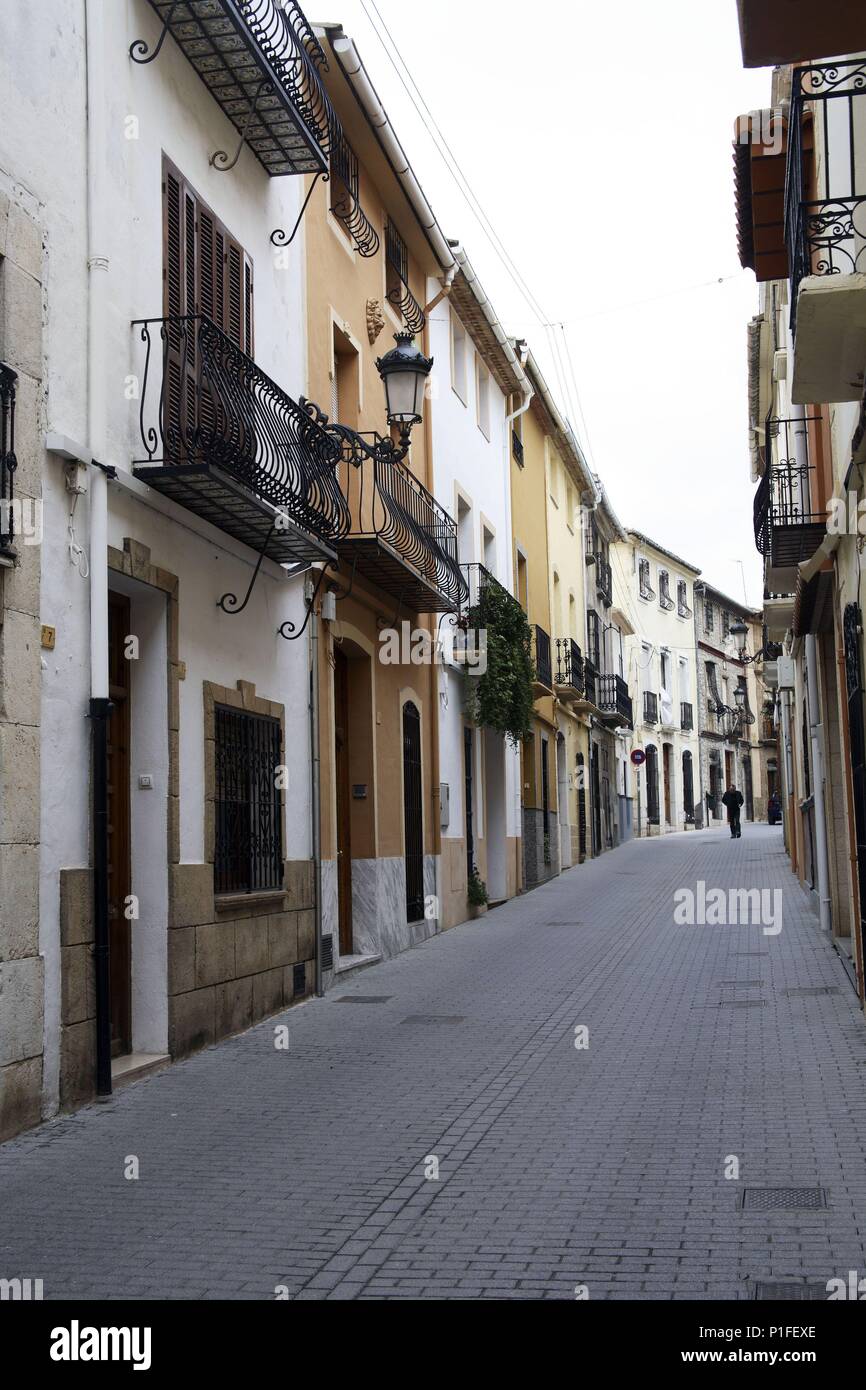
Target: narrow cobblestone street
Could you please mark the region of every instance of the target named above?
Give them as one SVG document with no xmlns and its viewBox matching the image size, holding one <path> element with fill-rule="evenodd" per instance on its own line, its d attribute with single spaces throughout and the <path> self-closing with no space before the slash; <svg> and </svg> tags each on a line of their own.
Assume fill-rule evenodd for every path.
<svg viewBox="0 0 866 1390">
<path fill-rule="evenodd" d="M 756 1279 L 819 1281 L 866 1269 L 866 1035 L 853 989 L 788 868 L 779 830 L 747 826 L 740 841 L 709 831 L 631 843 L 489 914 L 361 974 L 332 993 L 15 1141 L 0 1149 L 0 1275 L 44 1278 L 45 1298 L 272 1298 L 281 1284 L 292 1298 L 571 1297 L 582 1283 L 591 1298 L 749 1298 Z M 700 881 L 715 886 L 783 888 L 783 930 L 771 936 L 759 926 L 676 926 L 673 891 Z M 741 1210 L 743 1189 L 790 1186 L 827 1189 L 825 1210 Z M 289 1023 L 290 1051 L 275 1049 L 274 1026 Z M 740 1159 L 739 1182 L 724 1177 L 730 1155 Z M 123 1176 L 131 1155 L 141 1164 L 137 1182 Z M 579 1024 L 590 1030 L 587 1050 L 574 1047 Z M 428 1157 L 438 1158 L 439 1180 L 424 1176 Z"/>
</svg>

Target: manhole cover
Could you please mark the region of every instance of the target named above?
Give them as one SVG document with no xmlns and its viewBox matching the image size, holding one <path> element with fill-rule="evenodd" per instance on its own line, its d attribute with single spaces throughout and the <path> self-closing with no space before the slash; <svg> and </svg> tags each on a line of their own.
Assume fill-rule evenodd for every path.
<svg viewBox="0 0 866 1390">
<path fill-rule="evenodd" d="M 754 1299 L 760 1301 L 822 1301 L 828 1298 L 826 1285 L 819 1284 L 764 1280 L 755 1281 Z"/>
<path fill-rule="evenodd" d="M 420 1014 L 408 1016 L 401 1021 L 402 1024 L 419 1025 L 432 1025 L 439 1024 L 450 1025 L 459 1024 L 465 1021 L 464 1016 L 439 1016 L 433 1015 Z"/>
<path fill-rule="evenodd" d="M 803 997 L 827 995 L 837 995 L 842 992 L 838 986 L 821 986 L 819 987 L 796 987 L 787 989 L 783 992 L 789 997 Z"/>
<path fill-rule="evenodd" d="M 743 1210 L 763 1211 L 776 1210 L 819 1210 L 827 1207 L 827 1191 L 821 1187 L 779 1187 L 775 1188 L 744 1188 L 740 1204 Z"/>
<path fill-rule="evenodd" d="M 368 995 L 359 995 L 340 996 L 334 1001 L 338 1003 L 361 1004 L 380 1004 L 388 1001 L 394 996 Z"/>
</svg>

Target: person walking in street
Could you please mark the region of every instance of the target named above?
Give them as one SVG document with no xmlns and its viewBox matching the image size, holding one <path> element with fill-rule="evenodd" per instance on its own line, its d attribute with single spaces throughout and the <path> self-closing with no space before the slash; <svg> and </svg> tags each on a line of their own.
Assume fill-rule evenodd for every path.
<svg viewBox="0 0 866 1390">
<path fill-rule="evenodd" d="M 727 814 L 731 832 L 731 838 L 741 838 L 740 811 L 744 801 L 743 795 L 731 783 L 722 798 L 722 803 L 727 807 Z"/>
</svg>

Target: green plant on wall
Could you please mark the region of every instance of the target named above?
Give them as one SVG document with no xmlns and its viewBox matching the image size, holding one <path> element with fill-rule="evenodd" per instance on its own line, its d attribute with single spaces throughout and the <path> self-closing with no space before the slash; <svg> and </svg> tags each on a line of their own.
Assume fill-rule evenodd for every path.
<svg viewBox="0 0 866 1390">
<path fill-rule="evenodd" d="M 477 726 L 489 728 L 506 736 L 515 744 L 530 736 L 532 725 L 534 665 L 532 655 L 532 633 L 524 611 L 514 598 L 494 579 L 482 585 L 477 603 L 468 610 L 466 621 L 469 632 L 486 632 L 486 670 L 482 676 L 466 676 L 465 706 L 468 715 Z"/>
<path fill-rule="evenodd" d="M 476 869 L 473 869 L 472 873 L 468 880 L 467 893 L 467 898 L 470 905 L 481 906 L 488 903 L 489 899 L 488 892 L 485 882 L 479 876 Z"/>
</svg>

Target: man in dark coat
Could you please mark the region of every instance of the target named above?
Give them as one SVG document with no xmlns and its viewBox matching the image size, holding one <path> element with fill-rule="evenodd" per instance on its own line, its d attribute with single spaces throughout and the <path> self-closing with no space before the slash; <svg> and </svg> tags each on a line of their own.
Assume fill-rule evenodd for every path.
<svg viewBox="0 0 866 1390">
<path fill-rule="evenodd" d="M 743 794 L 730 784 L 722 798 L 722 803 L 727 807 L 727 815 L 732 839 L 741 837 L 740 816 L 740 810 L 744 801 Z"/>
</svg>

